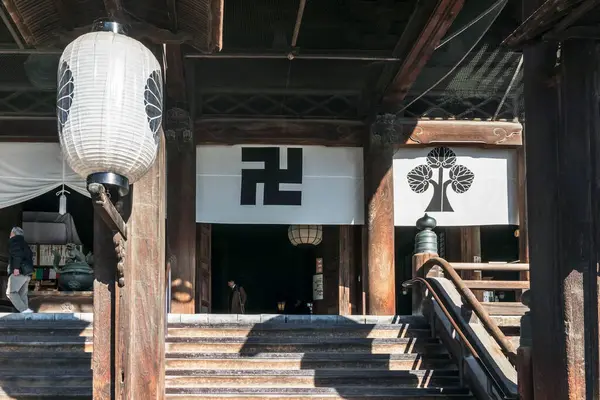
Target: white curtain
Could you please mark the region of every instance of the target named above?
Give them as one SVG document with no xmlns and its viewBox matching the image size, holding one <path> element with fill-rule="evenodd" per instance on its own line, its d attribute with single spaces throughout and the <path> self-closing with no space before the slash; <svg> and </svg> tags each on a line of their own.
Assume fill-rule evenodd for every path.
<svg viewBox="0 0 600 400">
<path fill-rule="evenodd" d="M 54 189 L 60 189 L 63 183 L 71 189 L 81 194 L 89 197 L 84 179 L 74 173 L 65 161 L 63 170 L 63 160 L 59 143 L 0 143 L 0 209 L 14 205 L 34 198 Z"/>
</svg>

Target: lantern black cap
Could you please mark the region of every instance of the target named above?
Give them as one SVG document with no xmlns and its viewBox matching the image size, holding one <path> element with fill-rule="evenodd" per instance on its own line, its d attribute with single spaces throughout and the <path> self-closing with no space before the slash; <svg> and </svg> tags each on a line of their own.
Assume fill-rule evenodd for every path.
<svg viewBox="0 0 600 400">
<path fill-rule="evenodd" d="M 436 220 L 428 215 L 429 214 L 425 214 L 424 216 L 417 220 L 416 225 L 417 228 L 422 231 L 423 230 L 432 230 L 436 228 L 437 224 Z"/>
<path fill-rule="evenodd" d="M 106 187 L 109 192 L 116 192 L 120 196 L 126 196 L 129 192 L 129 182 L 127 178 L 121 175 L 113 173 L 107 172 L 105 173 L 93 173 L 87 177 L 87 182 L 88 188 L 92 184 L 100 184 Z"/>
<path fill-rule="evenodd" d="M 126 26 L 112 20 L 101 19 L 94 22 L 92 26 L 92 32 L 111 32 L 125 35 L 127 34 L 127 30 Z"/>
</svg>

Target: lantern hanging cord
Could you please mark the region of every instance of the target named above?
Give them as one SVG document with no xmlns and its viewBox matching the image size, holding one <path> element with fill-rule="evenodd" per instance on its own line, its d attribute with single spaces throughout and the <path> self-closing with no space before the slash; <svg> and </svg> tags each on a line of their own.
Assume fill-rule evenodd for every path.
<svg viewBox="0 0 600 400">
<path fill-rule="evenodd" d="M 504 8 L 504 6 L 499 8 L 495 15 L 487 26 L 478 37 L 477 39 L 460 60 L 445 74 L 431 86 L 398 111 L 395 114 L 400 114 L 417 101 L 419 100 L 436 87 L 455 71 L 469 55 L 480 42 L 491 27 L 501 12 Z M 483 17 L 498 7 L 495 6 L 502 4 L 503 2 L 505 6 L 508 0 L 500 0 L 493 6 L 484 12 Z M 448 43 L 447 42 L 466 30 L 467 29 L 462 29 L 446 41 L 441 45 Z M 482 18 L 475 18 L 479 20 Z M 471 26 L 471 23 L 467 28 Z"/>
</svg>

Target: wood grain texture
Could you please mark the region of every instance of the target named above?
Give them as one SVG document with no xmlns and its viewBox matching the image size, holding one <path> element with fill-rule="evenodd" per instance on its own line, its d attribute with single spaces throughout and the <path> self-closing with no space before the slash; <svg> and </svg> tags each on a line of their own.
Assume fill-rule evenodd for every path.
<svg viewBox="0 0 600 400">
<path fill-rule="evenodd" d="M 196 140 L 196 144 L 222 144 L 226 145 L 241 144 L 319 145 L 334 146 L 362 146 L 366 126 L 360 121 L 310 120 L 242 119 L 228 118 L 226 119 L 202 119 L 194 122 L 194 133 Z"/>
<path fill-rule="evenodd" d="M 167 192 L 167 238 L 169 245 L 171 264 L 171 312 L 179 314 L 192 314 L 196 312 L 195 296 L 197 288 L 196 281 L 196 149 L 192 142 L 186 143 L 178 139 L 168 141 L 167 148 L 167 177 L 169 190 Z"/>
<path fill-rule="evenodd" d="M 517 150 L 517 188 L 519 219 L 519 261 L 522 263 L 529 263 L 529 240 L 527 214 L 527 202 L 526 181 L 525 148 L 522 147 Z M 518 278 L 523 281 L 530 281 L 530 275 L 529 271 L 521 271 Z"/>
<path fill-rule="evenodd" d="M 523 126 L 517 122 L 493 121 L 471 121 L 449 120 L 435 120 L 421 119 L 417 120 L 403 119 L 398 121 L 401 130 L 397 142 L 398 146 L 410 145 L 455 144 L 497 146 L 521 146 Z"/>
<path fill-rule="evenodd" d="M 353 288 L 351 277 L 351 271 L 353 240 L 353 226 L 347 225 L 339 225 L 339 256 L 338 279 L 338 288 L 339 298 L 338 302 L 339 312 L 338 310 L 339 315 L 352 315 L 352 299 L 351 292 Z"/>
<path fill-rule="evenodd" d="M 461 261 L 472 263 L 481 263 L 481 231 L 479 226 L 460 227 L 461 237 Z M 461 270 L 460 273 L 461 278 L 465 280 L 482 280 L 482 270 Z M 478 301 L 483 301 L 483 291 L 473 291 L 474 294 Z"/>
<path fill-rule="evenodd" d="M 94 314 L 93 337 L 94 347 L 92 358 L 93 380 L 93 398 L 100 400 L 111 400 L 114 394 L 115 376 L 114 364 L 115 360 L 115 324 L 116 320 L 115 309 L 115 290 L 116 266 L 117 262 L 112 239 L 112 233 L 99 213 L 95 210 L 94 215 L 94 290 L 94 298 L 93 302 Z"/>
<path fill-rule="evenodd" d="M 197 283 L 196 296 L 196 303 L 199 312 L 204 313 L 211 312 L 212 306 L 212 224 L 195 224 L 196 232 L 197 255 L 196 278 Z"/>
<path fill-rule="evenodd" d="M 393 170 L 392 166 L 394 149 L 391 145 L 369 143 L 366 153 L 365 170 L 365 193 L 367 240 L 366 248 L 367 268 L 367 310 L 369 315 L 394 315 L 396 310 L 395 303 L 396 299 L 395 290 L 395 258 L 394 240 L 395 230 L 393 214 L 394 204 L 393 181 Z"/>
<path fill-rule="evenodd" d="M 125 399 L 135 399 L 162 400 L 164 396 L 165 356 L 165 294 L 164 290 L 165 278 L 165 193 L 166 186 L 165 161 L 165 139 L 161 136 L 158 155 L 155 163 L 145 176 L 133 185 L 131 196 L 131 215 L 128 221 L 129 238 L 127 243 L 126 268 L 126 301 L 120 304 L 120 308 L 127 308 L 129 313 L 128 336 L 125 340 L 127 362 L 124 376 L 125 380 Z"/>
</svg>

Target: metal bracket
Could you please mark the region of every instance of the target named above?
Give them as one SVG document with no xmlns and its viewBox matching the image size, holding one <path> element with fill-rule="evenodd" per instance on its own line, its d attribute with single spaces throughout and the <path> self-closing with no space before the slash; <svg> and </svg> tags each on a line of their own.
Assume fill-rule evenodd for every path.
<svg viewBox="0 0 600 400">
<path fill-rule="evenodd" d="M 113 238 L 113 242 L 115 246 L 115 252 L 118 260 L 117 265 L 118 285 L 122 288 L 125 284 L 124 272 L 125 256 L 125 243 L 127 239 L 127 227 L 120 213 L 110 199 L 109 194 L 103 185 L 96 183 L 92 183 L 88 185 L 88 190 L 91 195 L 94 208 L 114 234 Z"/>
</svg>

